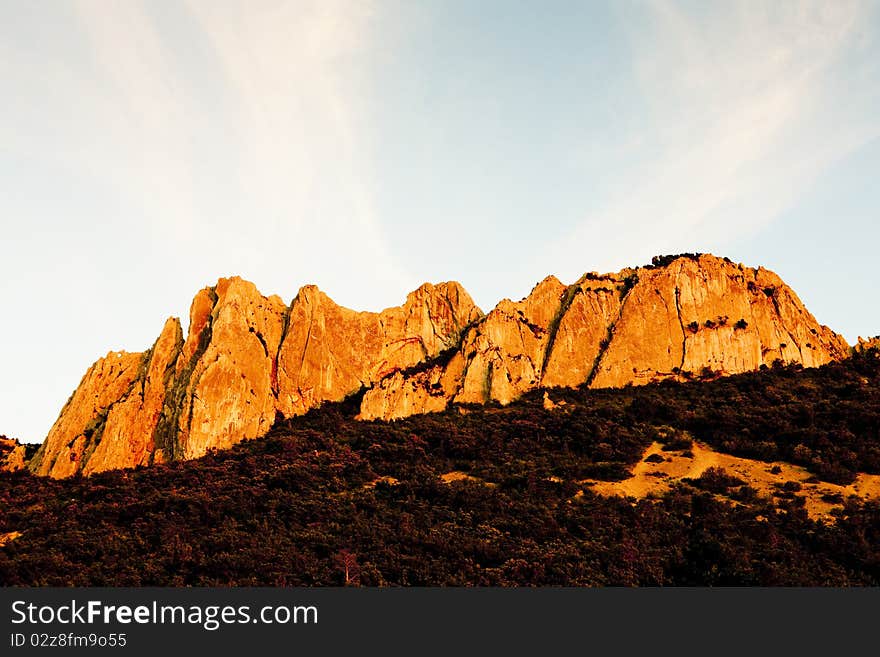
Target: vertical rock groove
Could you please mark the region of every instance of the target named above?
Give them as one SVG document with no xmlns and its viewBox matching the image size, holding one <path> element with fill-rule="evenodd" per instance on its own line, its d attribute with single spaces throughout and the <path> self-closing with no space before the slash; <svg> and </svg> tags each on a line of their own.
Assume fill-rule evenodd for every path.
<svg viewBox="0 0 880 657">
<path fill-rule="evenodd" d="M 211 341 L 212 333 L 213 313 L 218 300 L 215 286 L 206 289 L 212 302 L 211 311 L 207 316 L 205 325 L 198 334 L 196 347 L 188 360 L 184 363 L 179 363 L 171 382 L 171 386 L 166 393 L 165 402 L 153 435 L 153 442 L 157 451 L 160 450 L 165 460 L 173 460 L 179 457 L 180 448 L 179 439 L 180 428 L 179 424 L 186 398 L 194 393 L 194 387 L 191 383 L 191 377 L 199 361 L 205 353 Z M 191 421 L 192 401 L 190 397 L 189 412 Z M 181 353 L 179 358 L 183 358 L 185 353 Z M 191 317 L 191 323 L 196 318 Z"/>
<path fill-rule="evenodd" d="M 607 326 L 606 333 L 606 338 L 600 343 L 600 347 L 593 364 L 584 383 L 588 386 L 592 385 L 602 361 L 611 346 L 614 337 L 615 327 L 622 317 L 627 301 L 638 283 L 633 284 L 626 289 L 621 301 L 616 318 Z"/>
<path fill-rule="evenodd" d="M 552 353 L 559 327 L 563 317 L 570 307 L 575 297 L 580 290 L 580 286 L 576 283 L 567 287 L 559 305 L 559 307 L 548 327 L 548 336 L 547 345 L 541 365 L 540 376 L 542 381 Z"/>
</svg>

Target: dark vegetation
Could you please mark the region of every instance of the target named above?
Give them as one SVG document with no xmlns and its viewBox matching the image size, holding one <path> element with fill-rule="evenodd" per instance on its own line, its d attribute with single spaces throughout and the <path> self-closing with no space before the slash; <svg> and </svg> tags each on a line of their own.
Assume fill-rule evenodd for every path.
<svg viewBox="0 0 880 657">
<path fill-rule="evenodd" d="M 832 524 L 808 519 L 798 487 L 784 484 L 769 498 L 758 497 L 750 486 L 721 470 L 712 470 L 662 496 L 638 501 L 595 496 L 581 479 L 622 479 L 656 439 L 674 450 L 690 450 L 692 437 L 723 451 L 753 458 L 790 461 L 807 467 L 818 479 L 846 483 L 859 471 L 880 473 L 880 361 L 875 350 L 817 369 L 780 368 L 706 382 L 660 384 L 616 390 L 551 390 L 551 398 L 566 405 L 546 412 L 540 390 L 505 408 L 475 406 L 388 423 L 354 421 L 355 403 L 331 404 L 298 419 L 278 422 L 268 436 L 198 460 L 58 481 L 17 473 L 0 475 L 0 533 L 17 531 L 23 534 L 0 549 L 0 582 L 9 585 L 411 585 L 880 585 L 880 505 L 845 499 Z M 439 475 L 456 470 L 473 477 L 444 484 Z"/>
<path fill-rule="evenodd" d="M 638 282 L 639 278 L 637 273 L 630 273 L 624 280 L 621 286 L 620 293 L 620 298 L 623 299 L 628 293 Z"/>
<path fill-rule="evenodd" d="M 732 488 L 742 486 L 747 482 L 727 473 L 723 468 L 717 467 L 709 467 L 696 479 L 685 479 L 686 482 L 700 489 L 719 494 L 725 494 Z"/>
<path fill-rule="evenodd" d="M 697 261 L 702 254 L 703 253 L 684 253 L 680 254 L 657 255 L 653 257 L 651 264 L 644 267 L 649 269 L 666 267 L 673 262 L 679 259 L 684 258 Z M 729 263 L 729 259 L 726 259 Z"/>
</svg>

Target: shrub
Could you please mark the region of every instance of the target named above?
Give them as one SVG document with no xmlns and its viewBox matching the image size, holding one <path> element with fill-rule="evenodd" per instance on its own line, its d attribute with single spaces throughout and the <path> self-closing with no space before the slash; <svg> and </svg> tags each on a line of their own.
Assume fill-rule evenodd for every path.
<svg viewBox="0 0 880 657">
<path fill-rule="evenodd" d="M 660 439 L 664 441 L 662 449 L 664 451 L 680 451 L 691 450 L 693 446 L 693 439 L 685 432 L 675 431 L 663 438 Z"/>
<path fill-rule="evenodd" d="M 728 489 L 735 487 L 742 486 L 746 484 L 743 480 L 729 474 L 721 467 L 714 466 L 706 469 L 697 479 L 685 479 L 684 481 L 689 484 L 706 491 L 718 494 L 726 493 Z"/>
<path fill-rule="evenodd" d="M 625 278 L 621 287 L 620 294 L 621 299 L 639 282 L 639 278 L 637 273 L 632 273 Z"/>
<path fill-rule="evenodd" d="M 683 254 L 667 255 L 657 255 L 652 258 L 651 267 L 663 267 L 667 266 L 679 258 L 687 258 L 695 261 L 698 260 L 702 253 L 681 253 Z"/>
</svg>

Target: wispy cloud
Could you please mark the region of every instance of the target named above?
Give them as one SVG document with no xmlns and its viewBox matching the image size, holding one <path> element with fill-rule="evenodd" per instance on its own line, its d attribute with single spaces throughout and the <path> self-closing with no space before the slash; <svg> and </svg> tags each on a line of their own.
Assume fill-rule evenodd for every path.
<svg viewBox="0 0 880 657">
<path fill-rule="evenodd" d="M 688 14 L 676 3 L 658 0 L 644 6 L 639 28 L 630 33 L 634 74 L 644 105 L 636 130 L 613 156 L 624 163 L 615 182 L 616 195 L 551 250 L 556 261 L 569 264 L 568 279 L 578 274 L 576 253 L 588 250 L 602 268 L 614 268 L 658 252 L 697 248 L 716 248 L 766 225 L 794 202 L 807 185 L 837 160 L 880 134 L 880 121 L 867 94 L 862 95 L 855 81 L 864 62 L 858 56 L 862 23 L 870 7 L 861 1 L 711 4 Z"/>
<path fill-rule="evenodd" d="M 185 234 L 196 213 L 196 201 L 193 194 L 194 162 L 188 147 L 194 125 L 198 120 L 195 104 L 187 82 L 144 2 L 115 3 L 111 8 L 99 0 L 78 0 L 75 5 L 79 22 L 91 51 L 91 64 L 99 75 L 99 93 L 80 94 L 78 100 L 91 125 L 86 133 L 97 150 L 85 161 L 92 161 L 96 172 L 121 191 L 133 206 L 145 208 L 156 232 L 168 234 L 171 227 Z"/>
<path fill-rule="evenodd" d="M 413 282 L 396 265 L 385 244 L 370 194 L 373 165 L 369 128 L 362 123 L 362 108 L 369 78 L 362 61 L 372 44 L 371 3 L 340 0 L 255 3 L 190 0 L 164 19 L 158 6 L 130 1 L 107 8 L 106 3 L 84 0 L 77 6 L 97 63 L 109 87 L 104 109 L 115 167 L 104 161 L 98 168 L 119 172 L 117 183 L 141 204 L 155 234 L 199 277 L 241 273 L 269 290 L 288 295 L 301 283 L 318 282 L 345 302 L 361 305 L 391 303 Z M 166 32 L 169 25 L 183 30 L 184 41 Z"/>
<path fill-rule="evenodd" d="M 263 218 L 262 222 L 271 238 L 287 244 L 281 251 L 313 277 L 337 272 L 343 279 L 329 281 L 330 289 L 349 303 L 361 304 L 388 300 L 387 291 L 397 289 L 397 295 L 410 280 L 394 264 L 394 257 L 387 251 L 370 194 L 373 176 L 370 132 L 363 116 L 366 75 L 359 64 L 370 46 L 372 3 L 325 0 L 261 5 L 243 3 L 232 10 L 216 3 L 191 0 L 188 4 L 201 27 L 209 37 L 234 99 L 237 152 L 236 172 L 244 197 Z"/>
</svg>

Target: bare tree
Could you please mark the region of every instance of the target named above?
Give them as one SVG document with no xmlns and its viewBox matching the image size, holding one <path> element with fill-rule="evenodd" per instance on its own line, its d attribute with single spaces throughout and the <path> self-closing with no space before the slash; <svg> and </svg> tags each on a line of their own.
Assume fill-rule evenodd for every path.
<svg viewBox="0 0 880 657">
<path fill-rule="evenodd" d="M 360 567 L 358 563 L 356 554 L 347 549 L 343 549 L 335 555 L 335 562 L 344 573 L 344 582 L 345 586 L 357 586 L 359 583 Z"/>
</svg>

